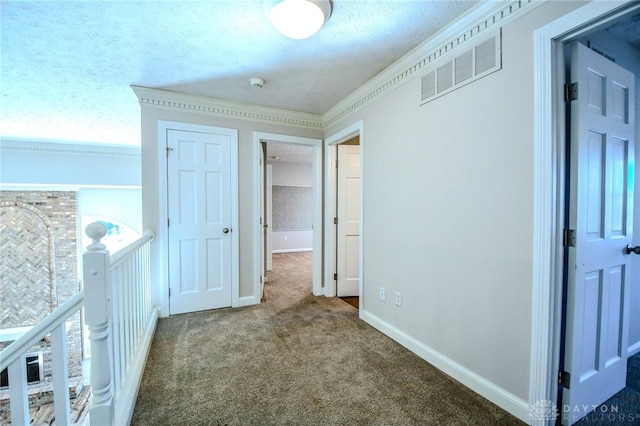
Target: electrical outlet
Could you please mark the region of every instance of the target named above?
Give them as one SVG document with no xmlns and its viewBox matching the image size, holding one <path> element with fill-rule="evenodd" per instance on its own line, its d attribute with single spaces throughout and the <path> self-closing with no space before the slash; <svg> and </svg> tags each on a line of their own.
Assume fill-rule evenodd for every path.
<svg viewBox="0 0 640 426">
<path fill-rule="evenodd" d="M 385 289 L 384 287 L 380 287 L 379 290 L 379 299 L 381 302 L 385 302 L 386 300 L 386 294 Z"/>
<path fill-rule="evenodd" d="M 402 296 L 401 292 L 397 291 L 396 290 L 395 297 L 395 303 L 397 306 L 401 306 L 402 302 Z"/>
<path fill-rule="evenodd" d="M 284 242 L 285 241 L 287 241 L 287 237 L 285 234 L 283 237 Z"/>
</svg>

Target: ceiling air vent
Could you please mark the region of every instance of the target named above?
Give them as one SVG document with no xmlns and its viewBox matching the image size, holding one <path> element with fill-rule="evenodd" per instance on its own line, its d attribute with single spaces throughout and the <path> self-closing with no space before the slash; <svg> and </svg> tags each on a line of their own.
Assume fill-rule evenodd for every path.
<svg viewBox="0 0 640 426">
<path fill-rule="evenodd" d="M 501 31 L 497 31 L 487 37 L 482 38 L 471 48 L 463 51 L 452 58 L 446 54 L 446 61 L 440 61 L 435 64 L 436 68 L 430 71 L 422 77 L 421 86 L 421 104 L 425 103 L 487 75 L 501 69 Z"/>
</svg>

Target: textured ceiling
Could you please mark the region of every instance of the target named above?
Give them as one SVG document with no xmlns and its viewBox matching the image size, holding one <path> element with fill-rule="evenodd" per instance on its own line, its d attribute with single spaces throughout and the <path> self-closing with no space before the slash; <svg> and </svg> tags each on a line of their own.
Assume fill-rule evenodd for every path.
<svg viewBox="0 0 640 426">
<path fill-rule="evenodd" d="M 312 154 L 313 148 L 309 146 L 305 146 L 282 143 L 267 143 L 267 162 L 271 163 L 276 162 L 310 163 L 312 162 Z"/>
<path fill-rule="evenodd" d="M 140 109 L 130 85 L 150 87 L 313 113 L 324 112 L 475 4 L 475 1 L 368 0 L 333 0 L 333 14 L 319 34 L 305 40 L 290 40 L 279 34 L 269 23 L 263 13 L 262 0 L 164 1 L 21 1 L 3 0 L 0 6 L 1 37 L 0 54 L 0 136 L 44 140 L 61 140 L 140 145 Z M 248 82 L 250 77 L 261 77 L 267 82 L 262 89 L 252 88 Z"/>
</svg>

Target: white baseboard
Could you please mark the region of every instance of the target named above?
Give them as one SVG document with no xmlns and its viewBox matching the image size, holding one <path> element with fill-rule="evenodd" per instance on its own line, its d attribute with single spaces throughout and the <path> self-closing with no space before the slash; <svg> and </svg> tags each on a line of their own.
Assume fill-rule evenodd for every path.
<svg viewBox="0 0 640 426">
<path fill-rule="evenodd" d="M 420 342 L 414 338 L 394 327 L 367 311 L 361 311 L 361 318 L 370 325 L 397 342 L 437 368 L 506 411 L 528 424 L 531 420 L 529 413 L 529 403 L 519 398 L 480 376 L 468 369 Z"/>
<path fill-rule="evenodd" d="M 313 251 L 313 248 L 301 248 L 297 249 L 286 249 L 276 250 L 272 250 L 272 253 L 276 254 L 279 253 L 287 253 L 302 252 L 306 252 Z"/>
</svg>

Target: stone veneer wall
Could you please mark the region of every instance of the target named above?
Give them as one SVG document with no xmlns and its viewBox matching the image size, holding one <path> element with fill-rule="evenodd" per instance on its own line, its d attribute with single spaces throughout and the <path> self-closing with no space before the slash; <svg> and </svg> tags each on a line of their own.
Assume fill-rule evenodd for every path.
<svg viewBox="0 0 640 426">
<path fill-rule="evenodd" d="M 79 290 L 77 240 L 78 236 L 77 219 L 78 209 L 76 192 L 68 191 L 0 191 L 0 329 L 34 325 Z M 80 314 L 76 313 L 67 322 L 69 377 L 80 377 L 82 373 L 82 340 Z M 51 360 L 48 337 L 42 342 L 34 347 L 33 351 L 43 350 L 45 384 L 51 380 Z M 1 342 L 1 350 L 11 342 Z"/>
</svg>

